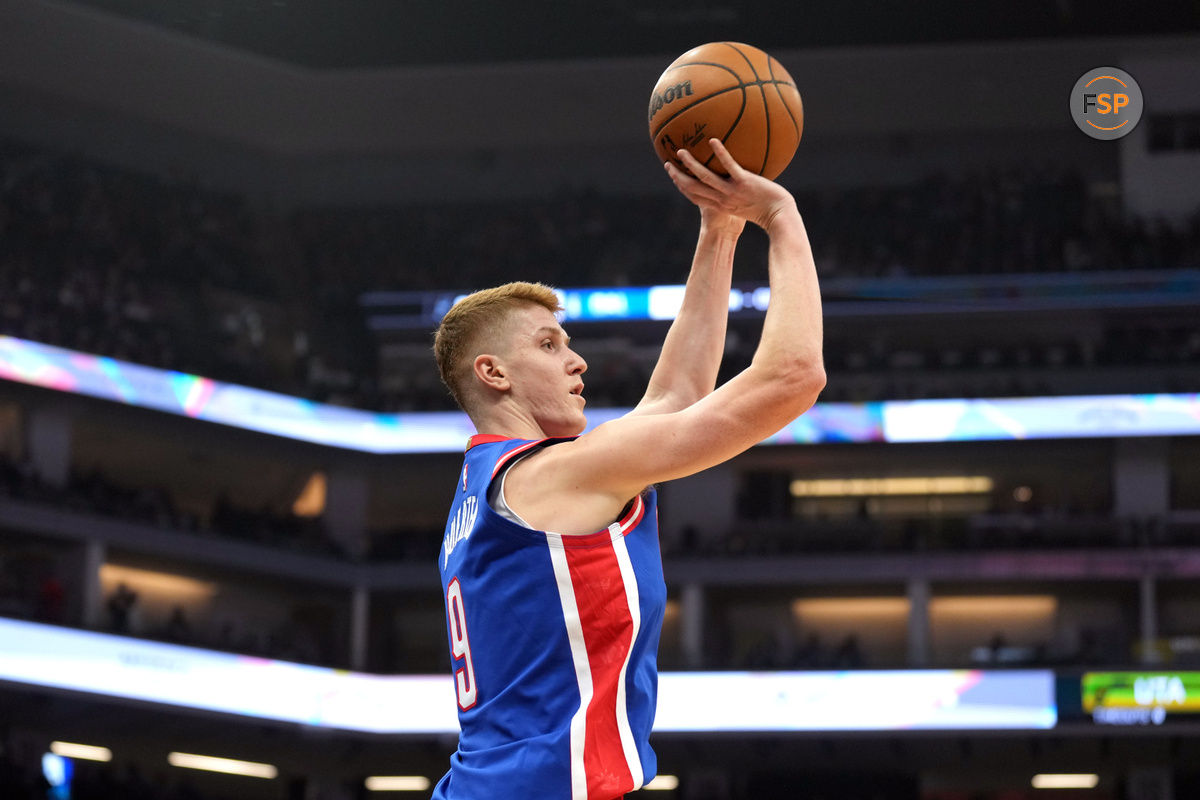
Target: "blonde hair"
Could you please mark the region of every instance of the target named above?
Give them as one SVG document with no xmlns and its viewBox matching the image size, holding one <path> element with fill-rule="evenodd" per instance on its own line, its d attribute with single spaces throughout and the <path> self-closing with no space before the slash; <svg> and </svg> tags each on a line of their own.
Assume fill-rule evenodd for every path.
<svg viewBox="0 0 1200 800">
<path fill-rule="evenodd" d="M 468 402 L 469 378 L 474 357 L 486 338 L 495 335 L 513 310 L 530 303 L 542 306 L 555 313 L 562 310 L 558 296 L 552 288 L 541 283 L 511 282 L 500 286 L 475 292 L 457 301 L 443 318 L 435 334 L 433 348 L 441 378 L 459 406 L 469 413 Z"/>
</svg>

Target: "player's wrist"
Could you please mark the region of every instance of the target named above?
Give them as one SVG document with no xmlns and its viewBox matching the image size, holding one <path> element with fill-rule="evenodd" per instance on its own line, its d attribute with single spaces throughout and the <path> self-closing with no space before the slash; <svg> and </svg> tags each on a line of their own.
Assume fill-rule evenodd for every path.
<svg viewBox="0 0 1200 800">
<path fill-rule="evenodd" d="M 745 223 L 744 219 L 735 215 L 721 212 L 723 213 L 702 214 L 700 232 L 702 236 L 708 235 L 738 237 L 743 231 Z"/>
<path fill-rule="evenodd" d="M 772 205 L 756 223 L 770 236 L 782 235 L 788 232 L 798 232 L 803 230 L 803 222 L 794 198 L 789 195 L 787 197 Z"/>
</svg>

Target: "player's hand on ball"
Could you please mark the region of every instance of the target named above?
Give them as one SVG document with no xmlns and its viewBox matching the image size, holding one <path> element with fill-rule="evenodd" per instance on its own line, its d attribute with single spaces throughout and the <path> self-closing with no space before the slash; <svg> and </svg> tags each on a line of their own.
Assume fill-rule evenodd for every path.
<svg viewBox="0 0 1200 800">
<path fill-rule="evenodd" d="M 665 168 L 680 192 L 703 210 L 710 209 L 726 213 L 754 223 L 769 233 L 773 221 L 782 213 L 795 210 L 795 200 L 785 188 L 774 182 L 744 169 L 737 163 L 718 139 L 712 138 L 709 143 L 729 177 L 724 177 L 706 168 L 685 149 L 680 149 L 676 154 L 688 172 L 684 171 L 667 161 Z"/>
</svg>

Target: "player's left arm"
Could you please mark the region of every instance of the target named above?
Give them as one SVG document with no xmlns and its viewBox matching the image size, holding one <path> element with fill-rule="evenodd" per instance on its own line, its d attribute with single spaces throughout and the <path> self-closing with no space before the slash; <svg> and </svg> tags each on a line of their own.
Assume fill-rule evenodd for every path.
<svg viewBox="0 0 1200 800">
<path fill-rule="evenodd" d="M 631 414 L 661 414 L 682 410 L 706 396 L 714 390 L 724 350 L 735 246 L 746 221 L 719 209 L 701 205 L 700 232 L 680 311 L 668 330 L 659 358 L 650 378 L 645 395 Z"/>
</svg>

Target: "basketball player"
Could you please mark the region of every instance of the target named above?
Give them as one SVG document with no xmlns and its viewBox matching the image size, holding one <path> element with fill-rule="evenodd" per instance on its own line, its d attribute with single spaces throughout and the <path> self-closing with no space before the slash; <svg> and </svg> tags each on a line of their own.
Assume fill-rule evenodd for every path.
<svg viewBox="0 0 1200 800">
<path fill-rule="evenodd" d="M 584 363 L 554 314 L 559 308 L 555 293 L 541 284 L 513 283 L 472 294 L 451 308 L 436 334 L 435 351 L 442 377 L 479 432 L 470 439 L 452 505 L 440 558 L 461 735 L 448 772 L 434 790 L 434 800 L 611 800 L 642 786 L 656 775 L 656 757 L 648 743 L 656 705 L 656 654 L 666 595 L 658 543 L 654 484 L 718 465 L 776 432 L 812 406 L 824 384 L 821 311 L 817 277 L 804 225 L 791 194 L 772 181 L 740 169 L 717 139 L 711 145 L 730 177 L 719 177 L 682 150 L 677 154 L 690 173 L 665 165 L 677 188 L 701 209 L 700 233 L 683 304 L 669 331 L 643 400 L 627 415 L 585 434 Z M 713 391 L 724 344 L 734 246 L 747 219 L 769 234 L 770 306 L 752 365 Z"/>
</svg>

